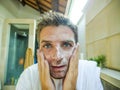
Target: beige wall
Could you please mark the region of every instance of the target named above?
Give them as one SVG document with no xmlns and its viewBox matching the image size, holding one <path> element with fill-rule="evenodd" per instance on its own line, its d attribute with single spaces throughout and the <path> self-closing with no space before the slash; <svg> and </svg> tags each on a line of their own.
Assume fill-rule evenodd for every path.
<svg viewBox="0 0 120 90">
<path fill-rule="evenodd" d="M 115 69 L 120 70 L 120 0 L 112 0 L 110 4 L 109 2 L 109 5 L 108 5 L 99 13 L 86 25 L 86 42 L 87 52 L 87 56 L 88 58 L 102 54 L 106 55 L 107 59 L 106 65 L 107 67 Z"/>
</svg>

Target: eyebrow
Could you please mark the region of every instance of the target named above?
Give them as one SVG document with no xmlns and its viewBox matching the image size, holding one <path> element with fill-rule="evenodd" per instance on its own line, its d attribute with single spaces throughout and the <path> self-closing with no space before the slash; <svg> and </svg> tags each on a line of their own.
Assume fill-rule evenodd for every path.
<svg viewBox="0 0 120 90">
<path fill-rule="evenodd" d="M 42 39 L 41 43 L 51 42 L 53 41 L 43 40 Z"/>
<path fill-rule="evenodd" d="M 47 42 L 52 43 L 52 41 L 46 40 L 42 40 L 41 43 L 49 43 Z M 69 40 L 65 40 L 60 42 L 68 42 L 73 43 L 75 41 Z"/>
</svg>

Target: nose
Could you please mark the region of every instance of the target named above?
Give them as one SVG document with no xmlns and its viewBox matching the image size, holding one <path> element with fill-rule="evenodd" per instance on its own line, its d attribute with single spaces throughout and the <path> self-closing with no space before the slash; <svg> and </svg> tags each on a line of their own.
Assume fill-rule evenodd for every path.
<svg viewBox="0 0 120 90">
<path fill-rule="evenodd" d="M 60 47 L 58 46 L 57 45 L 54 49 L 52 56 L 52 59 L 59 61 L 62 60 L 63 56 L 63 54 L 61 53 L 63 53 Z"/>
</svg>

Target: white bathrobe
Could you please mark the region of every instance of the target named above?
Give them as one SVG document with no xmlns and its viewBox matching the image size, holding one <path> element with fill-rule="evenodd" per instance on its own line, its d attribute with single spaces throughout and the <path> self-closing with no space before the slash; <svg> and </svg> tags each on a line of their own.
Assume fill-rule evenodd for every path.
<svg viewBox="0 0 120 90">
<path fill-rule="evenodd" d="M 76 87 L 76 90 L 103 90 L 103 89 L 100 78 L 100 69 L 101 68 L 97 67 L 96 62 L 84 60 L 79 60 L 78 76 Z M 18 81 L 16 88 L 16 90 L 41 90 L 39 75 L 38 68 L 38 64 L 35 64 L 31 66 L 25 70 L 24 71 L 21 75 Z M 55 85 L 57 89 L 58 90 L 62 90 L 62 85 L 61 87 L 62 83 L 61 85 L 62 81 L 62 79 L 54 79 Z"/>
</svg>

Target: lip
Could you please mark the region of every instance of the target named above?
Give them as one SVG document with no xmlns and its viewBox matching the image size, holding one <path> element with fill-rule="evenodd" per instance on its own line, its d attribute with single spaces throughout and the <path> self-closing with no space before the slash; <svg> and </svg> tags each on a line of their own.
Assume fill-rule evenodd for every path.
<svg viewBox="0 0 120 90">
<path fill-rule="evenodd" d="M 54 68 L 61 68 L 66 66 L 64 65 L 60 65 L 62 66 L 51 66 Z"/>
<path fill-rule="evenodd" d="M 63 70 L 66 66 L 67 65 L 63 65 L 59 66 L 51 66 L 53 70 L 58 71 L 59 70 Z"/>
</svg>

